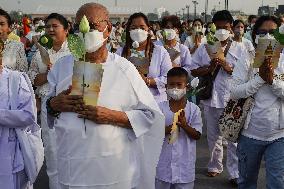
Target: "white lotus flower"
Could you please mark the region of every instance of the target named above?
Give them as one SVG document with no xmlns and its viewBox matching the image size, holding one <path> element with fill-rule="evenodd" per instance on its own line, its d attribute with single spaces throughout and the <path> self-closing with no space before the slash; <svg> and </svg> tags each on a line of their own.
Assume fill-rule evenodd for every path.
<svg viewBox="0 0 284 189">
<path fill-rule="evenodd" d="M 279 28 L 279 33 L 284 35 L 284 24 L 282 24 Z"/>
<path fill-rule="evenodd" d="M 139 47 L 139 42 L 135 41 L 132 43 L 132 47 L 136 49 L 137 48 Z"/>
<path fill-rule="evenodd" d="M 196 76 L 191 82 L 191 87 L 193 88 L 197 88 L 197 87 L 199 84 L 199 80 Z"/>
</svg>

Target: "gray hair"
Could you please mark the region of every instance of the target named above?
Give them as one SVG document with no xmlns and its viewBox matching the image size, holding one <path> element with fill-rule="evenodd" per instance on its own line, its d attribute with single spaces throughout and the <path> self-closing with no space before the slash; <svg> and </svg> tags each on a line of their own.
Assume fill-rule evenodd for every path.
<svg viewBox="0 0 284 189">
<path fill-rule="evenodd" d="M 77 20 L 78 16 L 83 14 L 83 11 L 84 13 L 86 9 L 90 8 L 94 8 L 102 10 L 106 15 L 108 20 L 109 18 L 109 12 L 106 7 L 98 3 L 90 2 L 91 3 L 87 3 L 81 6 L 78 10 L 76 14 L 76 18 Z"/>
</svg>

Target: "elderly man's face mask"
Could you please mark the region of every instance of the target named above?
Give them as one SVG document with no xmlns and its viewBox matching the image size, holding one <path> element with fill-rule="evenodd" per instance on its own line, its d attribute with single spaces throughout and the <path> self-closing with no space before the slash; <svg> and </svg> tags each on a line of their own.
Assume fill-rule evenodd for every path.
<svg viewBox="0 0 284 189">
<path fill-rule="evenodd" d="M 90 53 L 95 52 L 100 48 L 101 48 L 108 37 L 105 38 L 104 35 L 105 31 L 107 31 L 108 25 L 108 21 L 106 20 L 102 20 L 91 22 L 95 19 L 90 18 L 88 19 L 89 21 L 90 30 L 89 32 L 85 34 L 85 46 L 86 52 Z M 82 37 L 83 36 L 81 33 L 78 35 Z"/>
</svg>

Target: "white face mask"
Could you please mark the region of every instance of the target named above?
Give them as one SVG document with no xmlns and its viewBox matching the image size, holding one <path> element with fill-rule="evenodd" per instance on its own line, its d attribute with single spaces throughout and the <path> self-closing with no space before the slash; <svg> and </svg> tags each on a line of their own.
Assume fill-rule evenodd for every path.
<svg viewBox="0 0 284 189">
<path fill-rule="evenodd" d="M 179 100 L 185 96 L 187 91 L 186 92 L 186 88 L 182 89 L 174 88 L 170 89 L 167 89 L 167 95 L 174 100 Z"/>
<path fill-rule="evenodd" d="M 164 30 L 166 34 L 166 39 L 168 40 L 172 40 L 176 38 L 176 31 L 173 29 L 164 29 Z"/>
<path fill-rule="evenodd" d="M 135 29 L 130 31 L 130 36 L 133 41 L 136 42 L 140 43 L 146 40 L 147 40 L 148 34 L 148 32 L 142 29 Z"/>
<path fill-rule="evenodd" d="M 230 36 L 230 31 L 229 31 L 225 29 L 218 29 L 215 33 L 215 37 L 220 41 L 224 41 L 228 39 Z"/>
<path fill-rule="evenodd" d="M 104 32 L 106 31 L 107 27 L 107 25 L 103 32 L 97 31 L 99 30 L 94 30 L 85 34 L 85 46 L 86 52 L 90 53 L 95 52 L 101 47 L 102 47 L 103 43 L 108 39 L 106 38 L 104 38 Z"/>
</svg>

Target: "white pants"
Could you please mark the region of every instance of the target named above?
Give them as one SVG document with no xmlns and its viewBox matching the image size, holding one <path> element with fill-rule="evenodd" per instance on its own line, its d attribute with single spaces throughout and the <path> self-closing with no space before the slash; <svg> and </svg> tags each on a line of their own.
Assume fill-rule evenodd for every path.
<svg viewBox="0 0 284 189">
<path fill-rule="evenodd" d="M 56 143 L 56 137 L 55 128 L 51 129 L 48 127 L 47 120 L 46 100 L 47 99 L 43 98 L 42 97 L 41 102 L 42 100 L 41 117 L 42 137 L 44 145 L 44 150 L 46 163 L 47 169 L 46 169 L 48 177 L 49 177 L 49 188 L 52 189 L 59 189 L 58 179 L 57 162 Z"/>
<path fill-rule="evenodd" d="M 162 181 L 158 179 L 156 179 L 155 184 L 155 189 L 193 189 L 194 187 L 194 182 L 188 183 L 178 183 L 174 184 Z"/>
<path fill-rule="evenodd" d="M 83 187 L 77 186 L 69 186 L 62 184 L 60 184 L 60 189 L 106 189 L 110 187 L 108 186 L 103 187 L 105 186 L 88 186 L 90 187 L 86 186 L 81 186 Z M 127 189 L 125 188 L 114 188 L 117 189 Z M 137 189 L 135 188 L 130 188 L 133 189 Z"/>
<path fill-rule="evenodd" d="M 223 170 L 223 162 L 222 164 L 223 156 L 223 139 L 220 133 L 218 125 L 218 121 L 221 114 L 223 113 L 224 109 L 222 108 L 217 108 L 206 106 L 204 106 L 204 115 L 205 123 L 207 127 L 207 137 L 210 154 L 210 159 L 208 165 L 208 171 L 210 172 L 214 172 L 221 173 Z M 238 166 L 238 159 L 236 154 L 237 144 L 238 143 L 233 143 L 228 141 L 227 150 L 227 158 L 226 165 L 230 178 L 228 179 L 234 179 L 239 177 Z"/>
<path fill-rule="evenodd" d="M 19 172 L 18 172 L 13 175 L 13 181 L 15 184 L 14 183 L 15 188 L 13 189 L 33 189 L 33 187 L 28 180 L 28 178 L 24 170 Z"/>
</svg>

